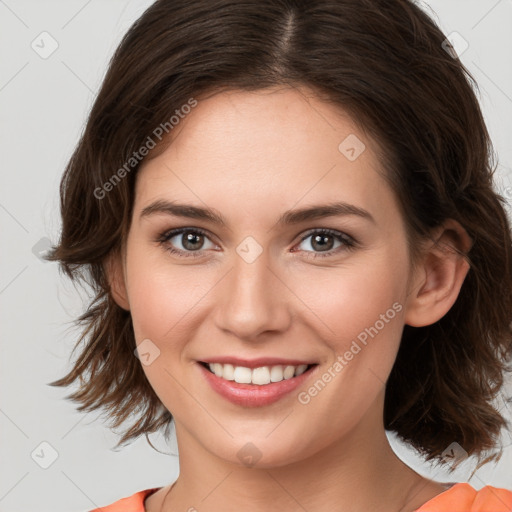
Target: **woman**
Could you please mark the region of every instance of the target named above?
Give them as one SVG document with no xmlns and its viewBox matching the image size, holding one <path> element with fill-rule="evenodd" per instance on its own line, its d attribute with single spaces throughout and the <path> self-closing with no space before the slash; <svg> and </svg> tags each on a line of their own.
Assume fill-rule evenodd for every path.
<svg viewBox="0 0 512 512">
<path fill-rule="evenodd" d="M 78 379 L 82 387 L 71 395 L 81 410 L 107 409 L 115 427 L 133 419 L 120 444 L 175 423 L 180 465 L 179 479 L 165 487 L 142 490 L 101 510 L 114 511 L 371 511 L 512 510 L 512 491 L 488 486 L 478 492 L 466 483 L 447 484 L 426 479 L 404 464 L 390 448 L 384 429 L 393 431 L 429 459 L 446 463 L 454 453 L 482 458 L 495 448 L 505 420 L 492 405 L 502 385 L 511 352 L 511 237 L 503 199 L 492 190 L 491 144 L 469 75 L 434 22 L 410 0 L 385 0 L 157 0 L 132 27 L 115 53 L 85 129 L 61 184 L 62 237 L 52 254 L 71 278 L 89 281 L 97 294 L 82 321 L 81 352 L 70 374 L 52 384 L 66 387 Z"/>
</svg>

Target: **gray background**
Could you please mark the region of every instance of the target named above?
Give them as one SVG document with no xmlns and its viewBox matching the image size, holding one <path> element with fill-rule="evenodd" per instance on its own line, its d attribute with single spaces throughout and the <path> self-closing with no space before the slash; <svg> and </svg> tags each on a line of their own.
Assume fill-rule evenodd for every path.
<svg viewBox="0 0 512 512">
<path fill-rule="evenodd" d="M 2 343 L 0 401 L 0 512 L 59 512 L 84 511 L 111 502 L 145 488 L 165 485 L 176 479 L 179 471 L 175 440 L 168 447 L 160 435 L 152 435 L 152 442 L 162 453 L 155 452 L 143 437 L 122 451 L 112 451 L 117 439 L 96 414 L 77 414 L 72 403 L 63 399 L 68 391 L 45 384 L 65 374 L 75 337 L 70 321 L 82 310 L 82 298 L 69 282 L 60 276 L 56 264 L 44 262 L 37 255 L 59 236 L 58 187 L 63 169 L 76 143 L 111 56 L 125 31 L 152 1 L 80 0 L 55 1 L 0 0 L 0 40 L 2 52 L 0 67 L 1 150 L 0 217 L 2 252 L 0 271 L 0 323 Z M 481 102 L 499 160 L 496 187 L 512 200 L 512 0 L 432 0 L 428 2 L 445 33 L 458 32 L 470 45 L 460 57 L 477 79 L 481 90 Z M 499 464 L 482 467 L 469 481 L 477 489 L 486 484 L 512 488 L 512 436 L 504 432 L 503 443 L 507 447 Z M 389 435 L 396 453 L 417 471 L 441 481 L 468 481 L 474 462 L 467 458 L 453 475 L 423 463 L 412 451 Z M 50 56 L 44 54 L 58 43 L 58 47 Z"/>
</svg>

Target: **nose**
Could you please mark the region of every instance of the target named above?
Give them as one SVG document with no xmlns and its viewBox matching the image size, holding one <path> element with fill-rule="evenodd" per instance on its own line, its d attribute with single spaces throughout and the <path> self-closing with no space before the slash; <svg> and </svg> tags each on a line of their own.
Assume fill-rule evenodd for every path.
<svg viewBox="0 0 512 512">
<path fill-rule="evenodd" d="M 265 251 L 254 261 L 249 263 L 239 256 L 235 256 L 233 266 L 222 281 L 217 291 L 216 304 L 216 324 L 218 328 L 233 335 L 240 339 L 254 341 L 261 338 L 263 333 L 277 333 L 286 331 L 290 327 L 292 316 L 291 311 L 293 294 L 281 277 L 270 265 Z"/>
</svg>

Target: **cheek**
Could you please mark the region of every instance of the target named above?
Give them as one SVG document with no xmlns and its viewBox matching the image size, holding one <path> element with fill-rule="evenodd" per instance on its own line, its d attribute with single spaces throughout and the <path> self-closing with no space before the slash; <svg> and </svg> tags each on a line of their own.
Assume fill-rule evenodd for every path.
<svg viewBox="0 0 512 512">
<path fill-rule="evenodd" d="M 350 269 L 327 273 L 323 276 L 317 275 L 313 286 L 302 285 L 297 293 L 315 314 L 310 317 L 314 330 L 322 333 L 323 341 L 332 351 L 324 365 L 324 372 L 299 398 L 300 404 L 305 404 L 311 416 L 320 419 L 329 416 L 333 423 L 332 437 L 337 435 L 340 424 L 347 428 L 359 420 L 383 390 L 394 363 L 399 346 L 403 327 L 403 301 L 406 276 L 401 265 L 406 265 L 406 259 L 383 257 L 379 259 L 372 256 L 372 261 Z"/>
<path fill-rule="evenodd" d="M 313 314 L 314 322 L 326 340 L 331 340 L 333 348 L 343 350 L 346 344 L 378 322 L 377 327 L 383 330 L 381 315 L 385 316 L 386 332 L 391 323 L 400 324 L 398 310 L 401 310 L 406 282 L 406 274 L 399 269 L 405 262 L 395 256 L 394 261 L 385 254 L 380 257 L 362 258 L 358 262 L 346 267 L 319 269 L 311 269 L 306 272 L 297 273 L 293 289 L 296 294 Z M 401 306 L 392 307 L 396 303 Z"/>
<path fill-rule="evenodd" d="M 135 337 L 137 346 L 145 341 L 152 358 L 150 364 L 143 364 L 142 368 L 153 390 L 168 410 L 178 411 L 190 406 L 189 395 L 176 383 L 175 379 L 182 380 L 180 364 L 181 356 L 195 328 L 195 322 L 191 322 L 194 316 L 194 312 L 206 292 L 206 285 L 200 286 L 201 279 L 191 266 L 182 266 L 174 265 L 165 257 L 165 253 L 157 251 L 153 248 L 146 248 L 134 241 L 128 247 L 127 264 L 126 268 L 130 309 Z M 144 340 L 151 340 L 150 345 Z"/>
<path fill-rule="evenodd" d="M 169 337 L 177 339 L 171 334 L 179 332 L 181 327 L 187 323 L 187 317 L 200 301 L 202 296 L 207 292 L 207 282 L 200 277 L 200 272 L 192 266 L 182 266 L 174 265 L 166 259 L 165 254 L 152 248 L 146 249 L 139 247 L 134 243 L 127 259 L 127 278 L 131 312 L 135 334 L 137 341 L 146 338 L 154 340 L 158 344 Z"/>
</svg>

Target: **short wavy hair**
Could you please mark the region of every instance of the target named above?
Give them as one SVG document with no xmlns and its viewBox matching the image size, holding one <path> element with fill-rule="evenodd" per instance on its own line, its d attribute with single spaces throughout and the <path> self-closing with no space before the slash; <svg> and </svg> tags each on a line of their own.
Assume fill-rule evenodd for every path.
<svg viewBox="0 0 512 512">
<path fill-rule="evenodd" d="M 414 263 L 422 241 L 448 217 L 460 222 L 474 242 L 469 252 L 462 255 L 471 265 L 454 306 L 437 323 L 423 327 L 404 326 L 400 347 L 385 389 L 384 427 L 420 451 L 427 460 L 442 459 L 444 448 L 457 441 L 470 456 L 496 449 L 505 419 L 493 404 L 503 385 L 512 351 L 511 322 L 512 318 L 511 235 L 503 197 L 494 190 L 495 156 L 477 97 L 478 87 L 433 19 L 414 2 L 406 0 L 160 0 L 151 5 L 127 32 L 114 54 L 80 140 L 66 168 L 61 185 L 62 236 L 49 255 L 72 280 L 91 286 L 95 296 L 85 313 L 76 321 L 82 330 L 74 349 L 80 353 L 68 374 L 50 385 L 66 387 L 79 379 L 80 387 L 67 397 L 80 404 L 78 411 L 105 410 L 115 428 L 132 419 L 117 446 L 165 427 L 166 437 L 173 417 L 157 397 L 134 354 L 135 342 L 130 313 L 114 303 L 105 267 L 108 256 L 120 251 L 130 226 L 138 161 L 125 165 L 158 127 L 191 99 L 225 90 L 259 90 L 274 86 L 310 87 L 325 101 L 343 110 L 382 147 L 381 161 L 391 188 L 395 190 L 405 222 L 411 259 Z M 124 164 L 126 173 L 104 194 L 105 185 Z M 170 141 L 163 141 L 144 158 L 152 158 Z"/>
</svg>

